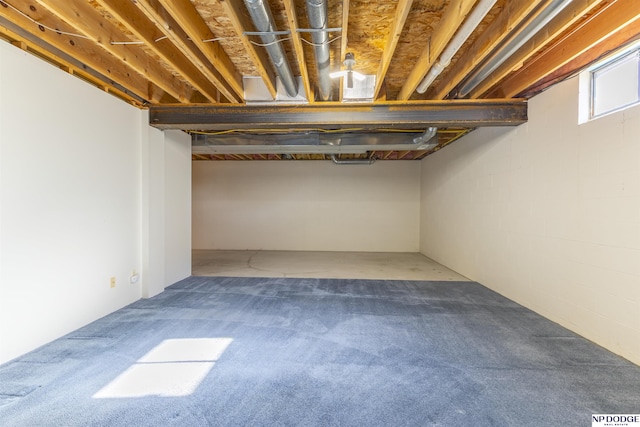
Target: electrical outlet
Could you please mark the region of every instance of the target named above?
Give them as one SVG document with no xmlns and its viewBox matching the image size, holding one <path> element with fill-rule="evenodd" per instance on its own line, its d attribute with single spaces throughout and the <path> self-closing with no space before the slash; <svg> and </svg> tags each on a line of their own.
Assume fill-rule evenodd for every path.
<svg viewBox="0 0 640 427">
<path fill-rule="evenodd" d="M 131 275 L 130 278 L 130 283 L 132 284 L 136 284 L 138 281 L 140 276 L 139 275 L 136 271 L 137 270 L 133 270 Z"/>
<path fill-rule="evenodd" d="M 110 278 L 110 287 L 112 288 L 116 287 L 116 277 L 114 276 Z"/>
</svg>

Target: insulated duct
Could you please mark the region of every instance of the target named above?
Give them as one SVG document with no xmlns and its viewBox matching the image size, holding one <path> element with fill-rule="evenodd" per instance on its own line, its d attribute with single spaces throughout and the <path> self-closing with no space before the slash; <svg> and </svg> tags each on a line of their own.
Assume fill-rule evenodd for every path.
<svg viewBox="0 0 640 427">
<path fill-rule="evenodd" d="M 196 133 L 192 135 L 192 153 L 197 154 L 260 154 L 277 153 L 304 154 L 308 153 L 323 154 L 360 154 L 372 151 L 390 151 L 429 150 L 434 148 L 438 145 L 437 128 L 431 127 L 424 132 L 416 136 L 409 133 L 360 132 L 356 133 L 340 133 L 311 131 L 302 133 L 268 134 L 224 134 L 220 135 Z"/>
<path fill-rule="evenodd" d="M 311 33 L 314 49 L 317 67 L 318 76 L 319 96 L 322 101 L 326 101 L 330 99 L 331 95 L 330 60 L 330 54 L 328 40 L 328 33 L 322 30 L 327 30 L 327 25 L 328 17 L 326 0 L 307 0 L 306 3 L 310 28 L 314 30 L 320 30 Z"/>
<path fill-rule="evenodd" d="M 449 42 L 437 61 L 433 65 L 425 77 L 416 89 L 417 93 L 424 93 L 442 71 L 449 65 L 452 58 L 476 28 L 496 2 L 496 0 L 482 0 L 473 10 L 465 20 L 454 36 Z"/>
<path fill-rule="evenodd" d="M 276 69 L 282 83 L 288 95 L 292 97 L 296 96 L 298 91 L 297 82 L 294 77 L 279 40 L 275 34 L 275 25 L 268 3 L 262 0 L 244 0 L 245 4 L 255 26 L 257 31 L 263 33 L 260 36 L 270 58 Z"/>
</svg>

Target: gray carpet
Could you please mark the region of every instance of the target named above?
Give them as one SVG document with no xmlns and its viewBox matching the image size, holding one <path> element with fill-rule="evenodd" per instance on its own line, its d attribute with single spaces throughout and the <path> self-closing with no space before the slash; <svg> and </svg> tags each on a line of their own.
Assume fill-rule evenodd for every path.
<svg viewBox="0 0 640 427">
<path fill-rule="evenodd" d="M 156 298 L 141 300 L 22 357 L 0 367 L 0 425 L 7 426 L 555 426 L 591 426 L 591 413 L 640 413 L 640 368 L 473 282 L 436 282 L 192 277 L 173 285 Z"/>
</svg>

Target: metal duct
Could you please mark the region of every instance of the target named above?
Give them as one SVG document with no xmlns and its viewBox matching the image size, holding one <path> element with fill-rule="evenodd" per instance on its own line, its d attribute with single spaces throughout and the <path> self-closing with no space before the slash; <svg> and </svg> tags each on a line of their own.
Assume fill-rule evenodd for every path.
<svg viewBox="0 0 640 427">
<path fill-rule="evenodd" d="M 437 127 L 428 127 L 424 133 L 417 137 L 413 138 L 413 143 L 420 147 L 417 149 L 427 149 L 426 147 L 432 144 L 434 148 L 437 144 L 437 137 L 434 141 L 430 141 L 437 135 Z"/>
<path fill-rule="evenodd" d="M 338 159 L 336 154 L 331 154 L 331 159 L 334 164 L 341 165 L 370 165 L 374 163 L 375 163 L 376 159 L 375 158 L 363 159 Z"/>
<path fill-rule="evenodd" d="M 330 60 L 330 54 L 328 40 L 328 33 L 325 31 L 317 31 L 311 33 L 314 49 L 317 67 L 318 76 L 319 94 L 321 100 L 326 101 L 330 99 L 331 95 Z M 307 0 L 306 3 L 309 22 L 311 29 L 320 30 L 327 30 L 327 20 L 328 22 L 327 4 L 325 0 Z"/>
<path fill-rule="evenodd" d="M 437 145 L 436 128 L 431 126 L 426 132 L 416 136 L 403 133 L 383 133 L 375 132 L 353 133 L 321 133 L 312 131 L 304 133 L 280 134 L 213 135 L 199 134 L 192 134 L 192 153 L 197 154 L 251 154 L 282 153 L 301 154 L 305 153 L 330 154 L 361 154 L 369 151 L 418 150 L 428 150 L 433 148 Z"/>
<path fill-rule="evenodd" d="M 282 83 L 288 95 L 292 97 L 296 96 L 298 91 L 297 82 L 286 59 L 284 52 L 276 35 L 272 34 L 275 30 L 275 25 L 268 3 L 262 0 L 244 0 L 246 7 L 258 32 L 265 33 L 260 35 L 263 44 L 264 44 L 268 54 L 276 69 Z"/>
<path fill-rule="evenodd" d="M 467 78 L 460 87 L 457 97 L 462 98 L 468 94 L 517 51 L 521 47 L 562 11 L 573 0 L 553 0 L 543 11 L 521 29 L 504 44 L 494 52 L 490 58 Z"/>
</svg>

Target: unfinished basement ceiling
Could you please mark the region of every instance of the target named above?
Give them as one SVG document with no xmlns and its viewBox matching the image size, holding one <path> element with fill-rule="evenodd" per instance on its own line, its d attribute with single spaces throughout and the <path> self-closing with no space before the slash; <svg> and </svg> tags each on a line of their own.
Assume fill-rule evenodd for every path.
<svg viewBox="0 0 640 427">
<path fill-rule="evenodd" d="M 569 76 L 618 47 L 640 38 L 640 3 L 636 0 L 369 0 L 319 1 L 315 0 L 0 0 L 0 36 L 138 107 L 150 109 L 150 124 L 161 129 L 179 129 L 194 135 L 194 160 L 219 160 L 330 159 L 333 153 L 344 159 L 421 159 L 479 126 L 515 126 L 526 121 L 526 99 Z M 419 138 L 432 126 L 438 130 L 428 143 Z M 384 141 L 394 138 L 404 144 L 387 149 Z M 300 149 L 292 148 L 291 139 L 297 136 Z M 356 62 L 344 61 L 349 52 Z M 328 74 L 342 72 L 336 79 Z"/>
</svg>

